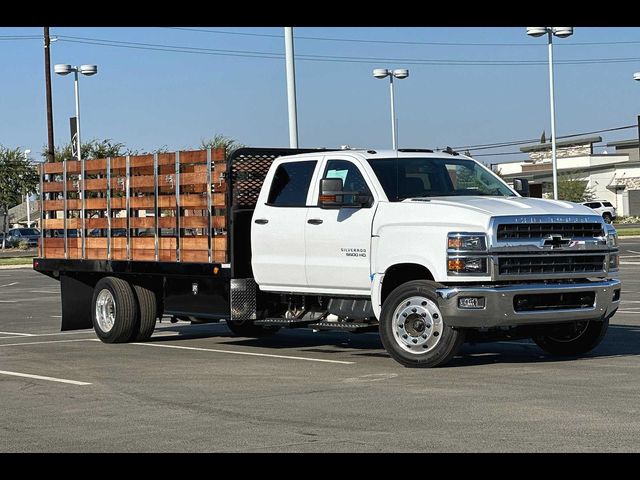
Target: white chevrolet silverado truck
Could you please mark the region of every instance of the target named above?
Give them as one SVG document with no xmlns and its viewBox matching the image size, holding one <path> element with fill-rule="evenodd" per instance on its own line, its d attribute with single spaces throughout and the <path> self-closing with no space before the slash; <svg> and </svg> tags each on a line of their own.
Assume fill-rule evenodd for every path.
<svg viewBox="0 0 640 480">
<path fill-rule="evenodd" d="M 570 356 L 586 354 L 600 343 L 620 302 L 616 230 L 588 207 L 569 202 L 527 198 L 528 182 L 516 178 L 515 190 L 477 161 L 449 150 L 307 150 L 243 148 L 229 154 L 204 151 L 94 161 L 86 167 L 99 176 L 85 183 L 106 189 L 105 195 L 87 200 L 100 216 L 79 220 L 68 215 L 68 208 L 81 208 L 76 196 L 67 201 L 68 172 L 84 173 L 72 160 L 47 166 L 51 174 L 41 179 L 48 196 L 41 211 L 48 212 L 39 257 L 34 260 L 34 269 L 61 281 L 63 330 L 93 327 L 101 340 L 108 343 L 150 340 L 157 320 L 166 317 L 194 322 L 225 322 L 235 334 L 247 337 L 269 336 L 282 328 L 307 328 L 315 331 L 378 332 L 388 355 L 407 367 L 433 367 L 447 363 L 464 343 L 531 337 L 548 354 Z M 68 238 L 68 228 L 85 230 L 89 223 L 98 229 L 99 237 Z M 62 239 L 50 236 L 55 228 L 65 231 Z M 168 217 L 161 212 L 168 207 L 179 213 Z M 131 214 L 115 216 L 113 210 L 120 209 Z"/>
<path fill-rule="evenodd" d="M 615 230 L 586 207 L 573 203 L 522 197 L 483 165 L 463 155 L 424 151 L 346 150 L 282 157 L 274 162 L 267 175 L 254 211 L 251 235 L 253 275 L 261 291 L 328 300 L 332 308 L 316 308 L 334 315 L 333 322 L 347 324 L 352 319 L 377 325 L 385 348 L 392 357 L 407 367 L 429 367 L 444 364 L 453 357 L 465 340 L 532 337 L 539 346 L 553 355 L 580 355 L 598 346 L 619 303 L 621 286 L 616 278 L 618 260 Z M 300 303 L 297 313 L 304 312 Z"/>
</svg>

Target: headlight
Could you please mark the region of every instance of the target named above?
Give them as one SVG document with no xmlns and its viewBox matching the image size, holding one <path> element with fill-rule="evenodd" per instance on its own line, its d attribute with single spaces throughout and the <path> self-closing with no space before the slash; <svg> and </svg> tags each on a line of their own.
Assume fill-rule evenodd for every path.
<svg viewBox="0 0 640 480">
<path fill-rule="evenodd" d="M 607 223 L 606 227 L 606 231 L 607 245 L 610 247 L 617 247 L 617 233 L 614 227 Z"/>
<path fill-rule="evenodd" d="M 488 274 L 487 263 L 487 257 L 448 257 L 448 272 L 455 274 Z"/>
<path fill-rule="evenodd" d="M 487 245 L 485 233 L 448 233 L 448 243 L 447 247 L 449 251 L 457 252 L 472 251 L 486 251 Z"/>
<path fill-rule="evenodd" d="M 488 275 L 488 258 L 481 254 L 487 251 L 487 242 L 485 233 L 465 232 L 453 232 L 448 234 L 447 243 L 447 270 L 449 274 L 458 275 Z"/>
<path fill-rule="evenodd" d="M 618 270 L 619 268 L 619 258 L 618 254 L 611 254 L 609 257 L 609 271 Z"/>
</svg>

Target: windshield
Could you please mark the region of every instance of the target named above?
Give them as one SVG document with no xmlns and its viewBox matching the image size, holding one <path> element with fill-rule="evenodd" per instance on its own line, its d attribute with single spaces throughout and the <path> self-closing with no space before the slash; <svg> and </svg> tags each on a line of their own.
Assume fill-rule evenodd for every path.
<svg viewBox="0 0 640 480">
<path fill-rule="evenodd" d="M 38 230 L 29 228 L 21 228 L 23 229 L 19 229 L 19 231 L 21 235 L 25 235 L 27 236 L 32 235 L 36 236 L 40 234 L 40 233 Z"/>
<path fill-rule="evenodd" d="M 370 159 L 369 163 L 378 178 L 390 201 L 400 201 L 408 198 L 425 197 L 482 195 L 487 196 L 515 196 L 514 192 L 502 183 L 499 178 L 479 165 L 475 161 L 463 159 L 406 157 L 402 158 Z"/>
</svg>

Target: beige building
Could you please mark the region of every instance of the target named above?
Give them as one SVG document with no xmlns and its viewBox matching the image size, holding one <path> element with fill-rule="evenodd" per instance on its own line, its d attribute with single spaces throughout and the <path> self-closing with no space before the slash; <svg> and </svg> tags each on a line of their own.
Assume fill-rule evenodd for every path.
<svg viewBox="0 0 640 480">
<path fill-rule="evenodd" d="M 603 141 L 600 136 L 570 139 L 557 142 L 557 155 L 558 175 L 569 174 L 575 179 L 585 181 L 594 193 L 594 199 L 608 200 L 616 207 L 619 216 L 640 215 L 640 161 L 638 140 L 630 140 L 607 143 L 605 151 L 596 155 L 593 150 L 593 144 Z M 529 180 L 531 189 L 531 196 L 540 197 L 550 196 L 552 191 L 551 143 L 543 143 L 520 148 L 523 153 L 528 153 L 530 159 L 523 161 L 493 164 L 493 169 L 500 172 L 508 180 L 515 178 L 525 178 Z"/>
</svg>

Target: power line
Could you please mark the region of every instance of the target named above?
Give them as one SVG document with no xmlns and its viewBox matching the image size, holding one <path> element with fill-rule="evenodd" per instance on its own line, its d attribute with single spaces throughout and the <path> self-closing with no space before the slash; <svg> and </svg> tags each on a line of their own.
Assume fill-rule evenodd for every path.
<svg viewBox="0 0 640 480">
<path fill-rule="evenodd" d="M 504 47 L 540 47 L 541 44 L 518 42 L 520 43 L 490 43 L 468 42 L 441 42 L 407 41 L 375 40 L 328 37 L 317 37 L 296 35 L 296 40 L 308 40 L 338 42 L 363 43 L 383 44 L 445 46 Z M 283 35 L 273 34 L 246 32 L 239 32 L 198 28 L 176 27 L 160 27 L 168 29 L 228 35 L 274 38 L 283 38 Z M 563 42 L 561 46 L 583 46 L 606 45 L 640 44 L 640 40 L 634 41 L 587 42 Z"/>
<path fill-rule="evenodd" d="M 85 44 L 172 52 L 177 53 L 185 53 L 260 58 L 283 59 L 285 54 L 277 52 L 219 49 L 138 42 L 131 42 L 85 37 L 58 35 L 59 41 Z M 435 59 L 368 57 L 303 54 L 299 54 L 296 58 L 303 61 L 316 61 L 350 63 L 376 63 L 381 61 L 417 65 L 478 66 L 502 66 L 547 65 L 545 60 L 467 60 Z M 570 64 L 574 65 L 587 64 L 639 62 L 640 57 L 623 57 L 621 58 L 575 59 L 567 60 L 557 60 L 555 64 Z"/>
<path fill-rule="evenodd" d="M 540 139 L 529 139 L 527 140 L 517 140 L 505 142 L 501 142 L 486 144 L 459 146 L 451 147 L 457 150 L 473 150 L 473 151 L 490 149 L 495 148 L 499 148 L 536 142 Z M 587 135 L 621 130 L 633 128 L 637 128 L 637 125 L 627 125 L 629 126 L 624 126 L 598 130 L 586 132 L 582 132 L 568 135 L 558 136 L 557 139 L 565 138 L 569 138 L 583 135 Z"/>
</svg>

